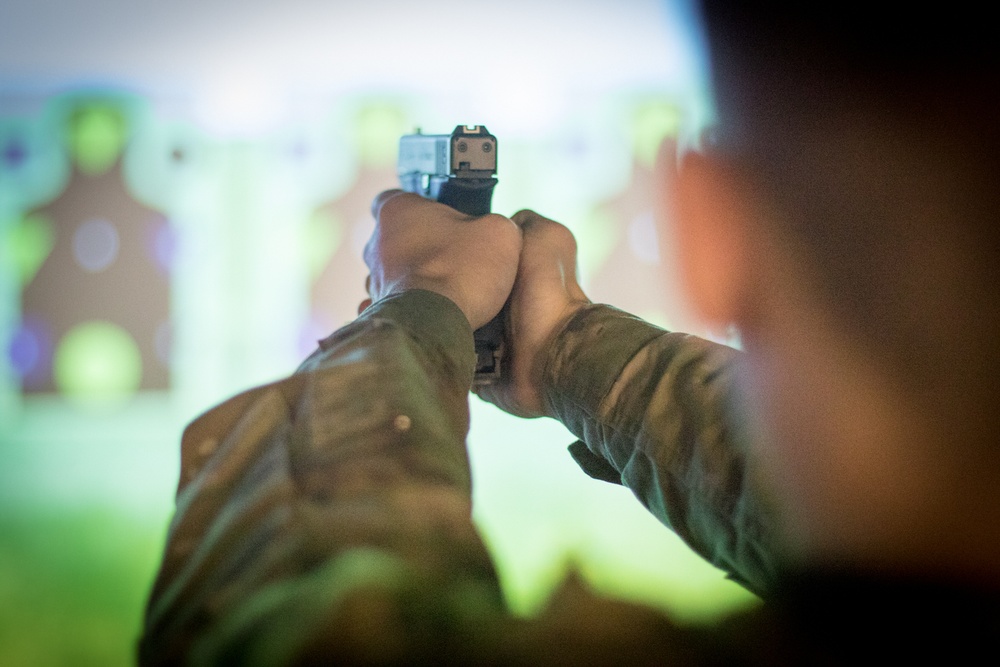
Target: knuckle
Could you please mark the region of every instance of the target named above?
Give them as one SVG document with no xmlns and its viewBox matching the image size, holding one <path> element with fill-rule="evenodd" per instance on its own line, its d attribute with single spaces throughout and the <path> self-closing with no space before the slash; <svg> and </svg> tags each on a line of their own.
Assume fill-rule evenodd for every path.
<svg viewBox="0 0 1000 667">
<path fill-rule="evenodd" d="M 374 268 L 377 256 L 377 252 L 375 246 L 376 242 L 373 236 L 365 245 L 362 254 L 363 260 L 368 268 L 370 269 Z"/>
<path fill-rule="evenodd" d="M 537 240 L 575 250 L 577 246 L 577 242 L 575 236 L 569 228 L 558 222 L 546 218 L 538 217 L 531 229 L 530 232 Z"/>
<path fill-rule="evenodd" d="M 513 247 L 519 247 L 521 242 L 521 231 L 519 226 L 511 219 L 500 214 L 492 213 L 481 217 L 476 222 L 480 231 L 475 233 L 482 233 L 487 230 L 489 235 L 495 242 L 504 244 Z"/>
<path fill-rule="evenodd" d="M 576 241 L 575 236 L 569 228 L 559 223 L 550 221 L 551 223 L 548 231 L 560 243 L 576 247 Z"/>
<path fill-rule="evenodd" d="M 501 228 L 507 228 L 512 226 L 508 218 L 498 213 L 489 213 L 481 218 L 482 224 L 489 225 Z"/>
<path fill-rule="evenodd" d="M 513 215 L 511 219 L 519 226 L 531 225 L 537 219 L 542 217 L 530 209 L 521 209 Z"/>
<path fill-rule="evenodd" d="M 383 194 L 379 201 L 375 216 L 380 224 L 391 223 L 395 221 L 417 202 L 425 201 L 418 195 L 400 190 L 393 190 Z"/>
</svg>

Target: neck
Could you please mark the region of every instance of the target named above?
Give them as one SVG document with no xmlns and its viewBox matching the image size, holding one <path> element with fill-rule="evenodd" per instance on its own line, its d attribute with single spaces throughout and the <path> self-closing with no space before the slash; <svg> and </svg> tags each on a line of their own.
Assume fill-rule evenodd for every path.
<svg viewBox="0 0 1000 667">
<path fill-rule="evenodd" d="M 760 456 L 782 514 L 784 536 L 795 567 L 845 568 L 965 580 L 1000 586 L 1000 482 L 991 468 L 971 465 L 954 451 L 965 444 L 947 438 L 948 430 L 902 398 L 898 389 L 878 375 L 876 367 L 824 331 L 815 318 L 799 317 L 786 330 L 792 333 L 770 346 L 757 346 L 746 340 L 750 359 L 747 378 L 765 429 Z"/>
</svg>

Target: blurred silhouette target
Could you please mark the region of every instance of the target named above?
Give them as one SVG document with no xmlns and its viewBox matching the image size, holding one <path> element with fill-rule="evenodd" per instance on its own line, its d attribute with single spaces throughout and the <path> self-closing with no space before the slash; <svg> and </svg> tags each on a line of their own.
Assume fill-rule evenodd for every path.
<svg viewBox="0 0 1000 667">
<path fill-rule="evenodd" d="M 70 165 L 67 183 L 54 199 L 25 213 L 13 236 L 21 240 L 27 268 L 21 271 L 21 322 L 9 346 L 9 357 L 26 394 L 56 392 L 99 398 L 110 391 L 118 396 L 140 390 L 168 389 L 171 381 L 163 347 L 170 317 L 170 265 L 174 242 L 166 216 L 139 201 L 129 189 L 121 168 L 130 133 L 127 110 L 113 100 L 96 97 L 69 102 L 60 127 Z M 1 155 L 8 165 L 23 160 L 24 145 L 8 142 Z M 74 360 L 60 372 L 54 359 Z"/>
</svg>

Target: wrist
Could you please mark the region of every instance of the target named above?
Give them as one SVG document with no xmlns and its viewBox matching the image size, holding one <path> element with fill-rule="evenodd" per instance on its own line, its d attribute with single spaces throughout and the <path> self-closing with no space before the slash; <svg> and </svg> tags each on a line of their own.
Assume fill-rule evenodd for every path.
<svg viewBox="0 0 1000 667">
<path fill-rule="evenodd" d="M 545 414 L 565 423 L 566 409 L 575 410 L 574 406 L 585 406 L 585 411 L 595 411 L 608 394 L 624 367 L 642 347 L 665 331 L 606 304 L 579 303 L 569 314 L 549 344 L 539 384 Z"/>
<path fill-rule="evenodd" d="M 549 366 L 558 355 L 563 339 L 561 335 L 568 324 L 589 302 L 572 300 L 560 306 L 549 303 L 547 307 L 532 310 L 538 320 L 538 313 L 547 313 L 546 321 L 532 321 L 532 314 L 513 312 L 517 307 L 517 301 L 512 305 L 512 327 L 511 336 L 514 342 L 512 365 L 512 397 L 516 409 L 504 408 L 524 417 L 556 416 L 545 398 L 550 380 Z M 516 322 L 532 322 L 534 335 L 529 331 L 518 331 Z"/>
<path fill-rule="evenodd" d="M 472 329 L 467 318 L 458 305 L 449 297 L 434 290 L 416 287 L 390 292 L 373 303 L 358 319 L 387 319 L 393 321 L 416 338 L 433 345 L 451 349 L 455 352 L 474 359 L 472 339 Z"/>
<path fill-rule="evenodd" d="M 485 316 L 484 309 L 477 306 L 476 300 L 468 297 L 467 291 L 453 284 L 452 282 L 417 276 L 410 276 L 404 281 L 399 282 L 390 289 L 388 296 L 414 291 L 432 292 L 447 299 L 460 310 L 472 329 L 476 329 L 488 322 L 490 317 Z"/>
</svg>

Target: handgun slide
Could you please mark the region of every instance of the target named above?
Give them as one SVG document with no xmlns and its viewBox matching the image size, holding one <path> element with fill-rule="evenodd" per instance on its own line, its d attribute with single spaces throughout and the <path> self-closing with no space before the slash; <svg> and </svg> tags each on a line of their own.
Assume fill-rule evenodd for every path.
<svg viewBox="0 0 1000 667">
<path fill-rule="evenodd" d="M 490 212 L 493 189 L 497 183 L 497 139 L 483 126 L 458 125 L 451 134 L 428 135 L 418 132 L 400 138 L 398 172 L 402 189 L 436 200 L 469 215 L 484 215 Z"/>
</svg>

